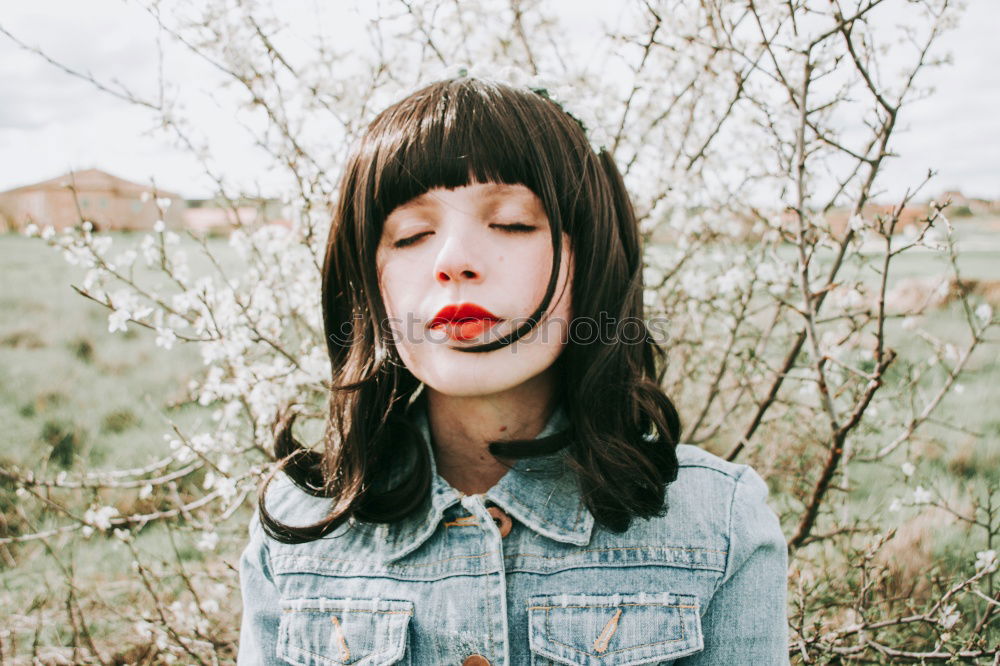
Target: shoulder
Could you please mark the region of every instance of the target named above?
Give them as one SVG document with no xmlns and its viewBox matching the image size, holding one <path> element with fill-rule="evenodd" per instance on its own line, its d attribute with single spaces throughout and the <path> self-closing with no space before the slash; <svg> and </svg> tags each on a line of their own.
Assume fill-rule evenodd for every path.
<svg viewBox="0 0 1000 666">
<path fill-rule="evenodd" d="M 677 446 L 678 472 L 676 480 L 667 487 L 666 512 L 653 522 L 672 539 L 686 542 L 693 546 L 701 544 L 728 553 L 743 546 L 751 535 L 783 540 L 779 519 L 768 503 L 769 493 L 767 483 L 750 465 L 728 461 L 708 451 L 692 445 L 682 444 Z"/>
<path fill-rule="evenodd" d="M 678 473 L 676 481 L 671 486 L 670 500 L 679 494 L 692 498 L 701 506 L 709 505 L 731 504 L 738 494 L 743 494 L 748 490 L 756 499 L 763 501 L 768 494 L 766 483 L 750 465 L 728 461 L 706 450 L 692 445 L 680 444 L 676 450 L 678 461 Z"/>
<path fill-rule="evenodd" d="M 726 477 L 735 482 L 750 467 L 747 465 L 728 461 L 702 448 L 687 444 L 679 444 L 676 449 L 679 467 L 684 469 L 695 470 L 705 470 L 709 472 L 713 472 L 721 477 Z"/>
<path fill-rule="evenodd" d="M 698 447 L 681 444 L 677 449 L 679 467 L 677 480 L 668 489 L 668 520 L 671 512 L 676 510 L 675 519 L 680 516 L 680 522 L 700 525 L 707 537 L 710 532 L 726 542 L 727 557 L 727 575 L 754 551 L 765 550 L 773 552 L 776 559 L 785 556 L 785 540 L 778 516 L 770 505 L 768 485 L 752 466 L 728 461 Z"/>
</svg>

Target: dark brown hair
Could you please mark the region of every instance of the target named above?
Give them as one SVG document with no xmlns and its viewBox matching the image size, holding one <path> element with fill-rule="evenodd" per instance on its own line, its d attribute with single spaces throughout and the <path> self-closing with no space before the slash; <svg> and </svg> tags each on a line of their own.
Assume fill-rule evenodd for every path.
<svg viewBox="0 0 1000 666">
<path fill-rule="evenodd" d="M 546 294 L 532 317 L 507 337 L 464 350 L 481 354 L 509 344 L 531 331 L 548 309 L 555 290 L 562 254 L 562 230 L 570 237 L 574 255 L 570 340 L 556 360 L 561 400 L 571 427 L 547 438 L 490 442 L 493 456 L 519 458 L 565 451 L 586 503 L 598 523 L 611 531 L 625 531 L 634 517 L 648 517 L 665 513 L 665 488 L 677 475 L 676 447 L 680 426 L 677 412 L 661 387 L 664 353 L 644 324 L 641 246 L 637 222 L 621 176 L 609 152 L 593 150 L 582 125 L 543 92 L 465 76 L 433 83 L 389 107 L 374 119 L 348 158 L 328 239 L 322 274 L 322 300 L 326 341 L 334 375 L 322 451 L 305 448 L 292 437 L 293 414 L 279 426 L 275 449 L 280 468 L 303 490 L 332 500 L 327 518 L 310 526 L 283 525 L 266 511 L 264 483 L 258 498 L 262 526 L 271 537 L 289 544 L 308 541 L 325 536 L 350 518 L 365 522 L 392 523 L 418 510 L 429 497 L 431 470 L 429 454 L 406 411 L 421 383 L 404 366 L 394 345 L 378 286 L 375 255 L 386 217 L 397 206 L 436 187 L 456 188 L 476 181 L 525 185 L 541 199 L 550 223 L 555 258 Z M 595 321 L 629 322 L 642 328 L 638 339 L 592 338 Z"/>
</svg>

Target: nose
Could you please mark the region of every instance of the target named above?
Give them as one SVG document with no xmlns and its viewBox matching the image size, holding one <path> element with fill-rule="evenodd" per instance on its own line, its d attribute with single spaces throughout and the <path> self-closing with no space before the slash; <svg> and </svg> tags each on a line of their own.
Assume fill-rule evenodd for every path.
<svg viewBox="0 0 1000 666">
<path fill-rule="evenodd" d="M 442 245 L 435 262 L 434 269 L 436 280 L 442 283 L 466 281 L 479 281 L 482 277 L 482 270 L 475 241 L 468 234 L 456 233 L 449 236 Z"/>
</svg>

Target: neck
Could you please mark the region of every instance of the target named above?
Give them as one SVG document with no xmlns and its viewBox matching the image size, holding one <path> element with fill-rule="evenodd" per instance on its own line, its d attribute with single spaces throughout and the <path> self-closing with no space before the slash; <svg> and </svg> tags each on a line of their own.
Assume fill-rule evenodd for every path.
<svg viewBox="0 0 1000 666">
<path fill-rule="evenodd" d="M 535 438 L 545 426 L 555 409 L 555 386 L 551 373 L 543 373 L 530 381 L 503 392 L 486 396 L 452 396 L 440 393 L 427 386 L 427 413 L 438 473 L 455 489 L 467 495 L 485 493 L 501 479 L 515 461 L 510 459 L 498 459 L 489 453 L 488 445 L 490 441 Z"/>
</svg>

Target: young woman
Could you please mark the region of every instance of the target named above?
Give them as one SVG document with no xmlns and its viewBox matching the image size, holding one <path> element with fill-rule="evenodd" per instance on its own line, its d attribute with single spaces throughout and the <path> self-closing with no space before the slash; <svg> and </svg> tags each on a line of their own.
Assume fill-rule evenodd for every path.
<svg viewBox="0 0 1000 666">
<path fill-rule="evenodd" d="M 787 664 L 786 546 L 777 517 L 766 503 L 767 486 L 755 471 L 679 442 L 679 416 L 660 387 L 662 352 L 643 321 L 641 248 L 637 225 L 622 179 L 610 154 L 592 149 L 581 124 L 541 91 L 471 77 L 435 82 L 386 109 L 374 120 L 348 160 L 323 266 L 324 322 L 334 381 L 324 447 L 308 450 L 293 440 L 290 420 L 277 437 L 281 471 L 263 488 L 240 567 L 244 603 L 239 663 L 516 665 L 561 664 Z"/>
</svg>

